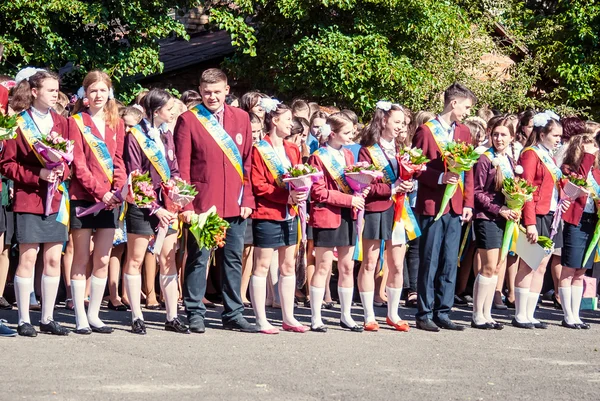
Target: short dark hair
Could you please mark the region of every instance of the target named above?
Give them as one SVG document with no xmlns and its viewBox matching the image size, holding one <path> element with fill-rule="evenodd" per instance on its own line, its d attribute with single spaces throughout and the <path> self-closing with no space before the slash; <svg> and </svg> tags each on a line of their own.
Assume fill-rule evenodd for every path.
<svg viewBox="0 0 600 401">
<path fill-rule="evenodd" d="M 154 113 L 166 105 L 172 97 L 170 93 L 163 89 L 155 88 L 148 92 L 142 101 L 142 105 L 144 109 L 147 118 L 152 122 L 154 121 Z"/>
<path fill-rule="evenodd" d="M 221 70 L 216 68 L 211 68 L 204 71 L 201 76 L 200 84 L 205 83 L 212 84 L 221 82 L 225 82 L 227 85 L 227 77 L 225 73 Z"/>
<path fill-rule="evenodd" d="M 473 92 L 463 85 L 459 83 L 454 83 L 444 91 L 444 105 L 448 105 L 451 101 L 459 98 L 464 99 L 471 99 L 474 105 L 477 101 L 477 99 Z"/>
</svg>

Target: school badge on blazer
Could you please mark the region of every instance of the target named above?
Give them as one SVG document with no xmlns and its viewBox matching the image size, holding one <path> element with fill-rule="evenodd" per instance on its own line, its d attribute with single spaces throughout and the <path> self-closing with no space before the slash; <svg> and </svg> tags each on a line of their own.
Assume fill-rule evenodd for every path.
<svg viewBox="0 0 600 401">
<path fill-rule="evenodd" d="M 236 142 L 240 147 L 243 143 L 243 137 L 241 133 L 237 133 L 235 137 L 236 141 Z"/>
</svg>

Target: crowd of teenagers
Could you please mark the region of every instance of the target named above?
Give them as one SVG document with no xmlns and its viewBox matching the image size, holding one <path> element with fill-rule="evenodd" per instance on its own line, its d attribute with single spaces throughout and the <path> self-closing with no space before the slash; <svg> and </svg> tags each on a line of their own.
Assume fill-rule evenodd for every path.
<svg viewBox="0 0 600 401">
<path fill-rule="evenodd" d="M 354 112 L 299 99 L 287 105 L 259 92 L 249 92 L 238 98 L 230 94 L 226 75 L 218 68 L 202 72 L 198 91 L 188 90 L 178 99 L 162 88 L 141 92 L 130 107 L 116 101 L 111 79 L 104 71 L 89 71 L 76 95 L 70 98 L 61 92 L 57 73 L 29 67 L 14 77 L 0 78 L 1 114 L 17 116 L 16 138 L 3 140 L 0 167 L 6 194 L 0 224 L 7 245 L 0 259 L 0 296 L 9 275 L 8 249 L 15 243 L 19 261 L 12 279 L 19 321 L 0 323 L 0 335 L 36 337 L 37 333 L 29 315 L 32 308 L 42 310 L 38 331 L 58 335 L 114 332 L 98 315 L 104 300 L 112 310 L 131 311 L 131 333 L 146 334 L 142 301 L 148 310 L 166 308 L 165 330 L 178 333 L 205 332 L 209 267 L 218 271 L 223 329 L 273 334 L 281 331 L 267 319 L 267 307 L 282 309 L 282 330 L 299 333 L 328 331 L 321 312 L 340 300 L 339 326 L 353 332 L 380 330 L 374 308 L 387 306 L 386 326 L 405 333 L 411 326 L 399 315 L 401 298 L 407 308 L 416 308 L 416 328 L 431 331 L 466 329 L 449 318 L 454 303 L 473 302 L 471 327 L 486 330 L 503 329 L 503 324 L 492 319 L 492 308 L 515 308 L 512 327 L 546 329 L 548 325 L 534 318 L 547 265 L 551 265 L 556 289 L 554 300 L 564 311 L 562 326 L 573 329 L 590 329 L 580 318 L 584 276 L 595 260 L 586 255 L 597 229 L 600 195 L 598 136 L 600 124 L 573 117 L 561 118 L 552 112 L 526 111 L 520 114 L 501 114 L 484 107 L 469 118 L 477 97 L 458 82 L 445 91 L 442 113 L 415 112 L 389 101 L 376 102 L 371 119 L 363 126 Z M 175 176 L 194 186 L 199 194 L 177 214 L 165 207 L 165 196 L 158 196 L 156 208 L 141 208 L 123 197 L 131 172 L 148 173 L 154 190 L 160 193 L 165 182 Z M 521 238 L 534 245 L 541 236 L 551 237 L 555 247 L 535 266 L 530 266 L 513 252 L 503 256 L 504 235 L 507 227 L 522 227 Z M 188 230 L 193 217 L 212 208 L 228 223 L 223 245 L 206 250 Z M 450 166 L 444 152 L 451 143 L 471 145 L 480 156 L 472 168 L 459 171 Z M 516 176 L 531 186 L 531 196 L 522 209 L 507 205 L 506 182 L 518 182 Z M 77 325 L 72 331 L 53 318 L 62 279 L 66 290 L 65 308 L 74 310 Z M 398 153 L 416 149 L 427 165 L 408 179 L 402 174 Z M 64 141 L 72 147 L 72 158 L 49 160 L 37 141 Z M 375 179 L 358 189 L 348 184 L 353 165 L 379 172 Z M 583 177 L 587 190 L 569 198 L 563 194 L 567 177 Z M 311 186 L 291 185 L 287 179 L 292 169 L 304 169 L 312 174 Z M 301 302 L 312 310 L 310 325 L 297 321 L 294 308 Z M 361 323 L 352 316 L 352 304 L 359 301 L 365 313 Z M 41 272 L 41 306 L 34 291 L 35 271 Z M 155 239 L 159 227 L 169 228 L 158 250 Z M 246 321 L 243 311 L 252 307 L 257 324 Z M 471 299 L 466 290 L 471 272 L 475 277 Z M 0 298 L 1 309 L 14 307 Z M 157 272 L 160 292 L 154 289 Z M 185 309 L 186 321 L 178 316 Z"/>
</svg>

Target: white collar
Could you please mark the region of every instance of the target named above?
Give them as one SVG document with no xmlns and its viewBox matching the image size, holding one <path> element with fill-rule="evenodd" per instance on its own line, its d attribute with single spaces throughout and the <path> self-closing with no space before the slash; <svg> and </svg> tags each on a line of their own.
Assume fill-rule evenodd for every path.
<svg viewBox="0 0 600 401">
<path fill-rule="evenodd" d="M 445 130 L 448 131 L 449 131 L 453 129 L 456 123 L 453 122 L 451 125 L 447 125 L 449 124 L 440 116 L 442 115 L 438 115 L 437 118 L 440 123 Z"/>
</svg>

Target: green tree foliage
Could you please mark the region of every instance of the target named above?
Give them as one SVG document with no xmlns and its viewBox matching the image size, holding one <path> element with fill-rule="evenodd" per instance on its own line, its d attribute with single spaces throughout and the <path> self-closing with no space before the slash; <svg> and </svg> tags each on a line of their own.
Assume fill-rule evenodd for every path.
<svg viewBox="0 0 600 401">
<path fill-rule="evenodd" d="M 11 0 L 0 2 L 0 41 L 5 49 L 0 72 L 12 74 L 26 65 L 45 67 L 57 71 L 70 65 L 74 68 L 62 81 L 77 86 L 86 72 L 95 68 L 106 70 L 121 89 L 131 92 L 133 88 L 133 78 L 140 75 L 144 76 L 162 71 L 162 64 L 159 60 L 159 49 L 158 40 L 173 35 L 187 38 L 184 26 L 173 18 L 172 12 L 198 3 L 191 0 Z M 127 97 L 131 93 L 121 93 Z"/>
</svg>

